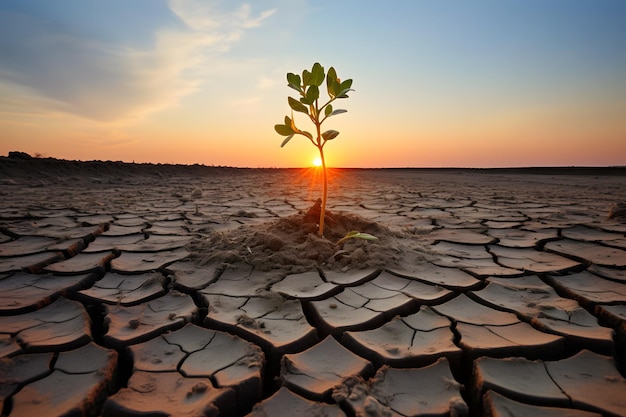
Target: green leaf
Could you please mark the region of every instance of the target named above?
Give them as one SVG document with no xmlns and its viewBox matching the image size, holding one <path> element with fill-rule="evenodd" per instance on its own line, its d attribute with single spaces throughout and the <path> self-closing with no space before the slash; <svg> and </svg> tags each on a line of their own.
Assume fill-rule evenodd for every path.
<svg viewBox="0 0 626 417">
<path fill-rule="evenodd" d="M 305 96 L 308 103 L 305 104 L 313 104 L 313 102 L 319 98 L 319 89 L 316 85 L 312 85 L 308 87 Z"/>
<path fill-rule="evenodd" d="M 304 70 L 302 74 L 302 78 L 303 84 L 305 87 L 311 84 L 312 75 L 308 70 Z"/>
<path fill-rule="evenodd" d="M 333 66 L 328 70 L 327 77 L 333 80 L 338 81 L 338 79 L 336 71 Z"/>
<path fill-rule="evenodd" d="M 326 141 L 331 140 L 337 137 L 338 136 L 340 132 L 339 132 L 335 130 L 329 130 L 322 133 L 322 138 Z"/>
<path fill-rule="evenodd" d="M 310 132 L 306 131 L 300 131 L 299 133 L 303 135 L 312 140 L 313 138 L 312 134 Z"/>
<path fill-rule="evenodd" d="M 332 105 L 328 104 L 325 108 L 325 116 L 328 117 L 331 115 L 332 115 L 333 111 Z"/>
<path fill-rule="evenodd" d="M 313 66 L 312 68 L 311 85 L 314 85 L 319 87 L 323 82 L 325 77 L 324 69 L 323 68 L 320 64 L 316 62 Z"/>
<path fill-rule="evenodd" d="M 338 245 L 351 238 L 358 238 L 366 240 L 378 240 L 378 238 L 370 234 L 366 233 L 362 233 L 358 231 L 354 230 L 349 232 L 334 245 Z"/>
<path fill-rule="evenodd" d="M 351 88 L 353 81 L 351 78 L 340 83 L 338 79 L 337 81 L 337 85 L 335 87 L 336 97 L 339 98 L 347 98 L 349 97 L 345 94 L 350 91 L 355 91 L 351 89 Z"/>
<path fill-rule="evenodd" d="M 295 120 L 293 118 L 293 111 L 292 113 L 292 118 L 289 118 L 289 116 L 285 116 L 285 120 L 284 125 L 286 129 L 280 129 L 284 132 L 287 132 L 287 128 L 289 132 L 288 134 L 297 134 L 302 132 L 297 128 L 295 124 Z M 276 124 L 275 129 L 277 129 L 276 126 L 280 126 Z M 283 133 L 283 135 L 287 135 L 285 134 Z"/>
<path fill-rule="evenodd" d="M 337 95 L 339 82 L 337 77 L 336 70 L 332 66 L 328 71 L 326 79 L 327 83 L 327 89 L 329 97 L 333 98 Z"/>
<path fill-rule="evenodd" d="M 351 78 L 340 83 L 340 90 L 343 90 L 351 88 L 353 81 Z"/>
<path fill-rule="evenodd" d="M 293 119 L 293 111 L 292 113 L 292 117 L 290 120 L 287 116 L 286 119 L 286 124 L 288 119 L 290 123 L 290 127 L 293 133 L 300 133 L 301 131 L 296 127 L 295 123 L 295 119 Z"/>
<path fill-rule="evenodd" d="M 306 96 L 301 98 L 300 97 L 300 102 L 306 105 L 312 105 L 314 102 L 314 100 L 309 100 Z"/>
<path fill-rule="evenodd" d="M 307 114 L 308 114 L 308 110 L 306 106 L 299 101 L 291 97 L 288 97 L 288 102 L 290 107 L 295 111 L 301 112 Z"/>
<path fill-rule="evenodd" d="M 352 237 L 366 240 L 378 240 L 378 238 L 377 237 L 367 233 L 363 233 L 361 232 L 356 234 Z"/>
<path fill-rule="evenodd" d="M 348 98 L 350 97 L 346 94 L 350 91 L 354 91 L 353 89 L 347 88 L 349 89 L 342 90 L 337 94 L 337 98 Z"/>
<path fill-rule="evenodd" d="M 301 79 L 299 75 L 292 73 L 288 73 L 287 75 L 287 79 L 289 86 L 294 86 L 291 88 L 297 87 L 296 89 L 301 92 Z"/>
<path fill-rule="evenodd" d="M 338 109 L 331 112 L 330 116 L 334 116 L 340 114 L 345 113 L 348 111 L 344 109 Z"/>
<path fill-rule="evenodd" d="M 291 88 L 297 91 L 302 94 L 302 88 L 300 82 L 300 76 L 292 73 L 287 73 L 288 86 Z"/>
<path fill-rule="evenodd" d="M 283 136 L 287 136 L 295 134 L 289 125 L 281 124 L 276 124 L 274 127 L 276 132 Z"/>
<path fill-rule="evenodd" d="M 281 148 L 285 146 L 294 136 L 294 134 L 289 135 L 287 138 L 285 138 L 281 144 Z"/>
</svg>

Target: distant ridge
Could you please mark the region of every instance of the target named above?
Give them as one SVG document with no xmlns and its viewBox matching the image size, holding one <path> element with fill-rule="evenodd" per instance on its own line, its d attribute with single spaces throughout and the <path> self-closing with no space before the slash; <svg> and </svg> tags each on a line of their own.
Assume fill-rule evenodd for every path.
<svg viewBox="0 0 626 417">
<path fill-rule="evenodd" d="M 187 176 L 192 175 L 199 176 L 242 171 L 244 169 L 223 166 L 189 165 L 177 164 L 133 163 L 118 161 L 80 161 L 51 158 L 36 158 L 22 152 L 11 152 L 9 156 L 0 156 L 0 179 L 22 178 L 31 179 L 38 179 L 68 177 L 95 177 L 118 176 L 140 176 L 144 175 L 157 176 Z"/>
<path fill-rule="evenodd" d="M 83 176 L 96 177 L 111 175 L 150 175 L 163 176 L 194 175 L 199 176 L 251 171 L 259 169 L 263 170 L 298 169 L 300 168 L 254 168 L 219 166 L 149 163 L 140 163 L 116 161 L 81 161 L 33 157 L 23 152 L 15 151 L 6 156 L 0 156 L 0 178 L 8 179 L 13 178 L 34 178 Z M 456 172 L 490 174 L 561 175 L 581 175 L 590 176 L 611 175 L 626 176 L 626 166 L 602 167 L 580 166 L 568 166 L 566 167 L 526 167 L 492 168 L 457 168 L 453 167 L 431 168 L 402 167 L 384 168 L 342 168 L 356 170 L 377 170 L 400 171 L 404 170 L 447 173 L 452 174 Z"/>
</svg>

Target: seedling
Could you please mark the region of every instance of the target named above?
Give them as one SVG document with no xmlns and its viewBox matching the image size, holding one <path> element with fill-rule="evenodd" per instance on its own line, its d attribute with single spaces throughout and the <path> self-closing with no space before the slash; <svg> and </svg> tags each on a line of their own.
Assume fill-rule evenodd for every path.
<svg viewBox="0 0 626 417">
<path fill-rule="evenodd" d="M 327 130 L 322 132 L 321 126 L 328 118 L 348 111 L 346 110 L 333 108 L 332 103 L 338 99 L 348 98 L 347 93 L 351 91 L 352 79 L 341 81 L 337 76 L 335 69 L 331 67 L 326 74 L 324 69 L 319 63 L 315 63 L 310 71 L 304 69 L 302 76 L 292 73 L 287 73 L 288 86 L 299 93 L 299 98 L 288 97 L 288 103 L 291 109 L 291 117 L 285 115 L 284 124 L 276 124 L 275 129 L 278 134 L 286 137 L 281 144 L 282 148 L 296 135 L 301 135 L 307 138 L 319 150 L 323 180 L 323 192 L 319 224 L 318 235 L 323 237 L 328 185 L 326 164 L 324 154 L 324 147 L 328 141 L 335 139 L 340 133 L 335 130 Z M 315 129 L 314 134 L 298 128 L 295 123 L 293 111 L 306 114 L 314 125 Z M 325 102 L 320 100 L 320 88 L 325 80 L 328 98 Z"/>
<path fill-rule="evenodd" d="M 338 246 L 347 240 L 353 238 L 357 238 L 367 240 L 375 240 L 379 239 L 377 237 L 370 234 L 357 231 L 350 231 L 343 237 L 335 243 L 335 246 Z"/>
</svg>

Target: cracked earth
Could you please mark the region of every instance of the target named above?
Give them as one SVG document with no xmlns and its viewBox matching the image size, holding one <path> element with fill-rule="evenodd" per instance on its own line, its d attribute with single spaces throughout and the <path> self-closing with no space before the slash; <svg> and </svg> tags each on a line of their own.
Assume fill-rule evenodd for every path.
<svg viewBox="0 0 626 417">
<path fill-rule="evenodd" d="M 337 170 L 331 178 L 328 210 L 358 216 L 390 232 L 385 241 L 350 243 L 340 255 L 353 260 L 340 264 L 318 259 L 291 269 L 284 263 L 260 267 L 239 256 L 204 259 L 203 254 L 220 250 L 215 236 L 247 236 L 277 221 L 306 211 L 320 195 L 307 170 L 179 169 L 169 172 L 167 167 L 100 172 L 97 168 L 38 171 L 0 177 L 0 409 L 3 416 L 297 416 L 625 416 L 626 410 L 626 225 L 622 217 L 607 218 L 612 204 L 626 201 L 623 175 L 562 175 L 451 170 Z M 270 241 L 265 251 L 243 244 L 238 249 L 270 259 L 286 242 Z M 376 247 L 385 262 L 367 262 Z"/>
</svg>

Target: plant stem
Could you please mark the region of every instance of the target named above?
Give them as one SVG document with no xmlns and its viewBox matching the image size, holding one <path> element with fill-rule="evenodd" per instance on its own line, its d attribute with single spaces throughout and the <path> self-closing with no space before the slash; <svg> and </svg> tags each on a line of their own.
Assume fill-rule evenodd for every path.
<svg viewBox="0 0 626 417">
<path fill-rule="evenodd" d="M 321 110 L 318 106 L 318 100 L 315 100 L 315 104 L 311 106 L 313 110 L 311 117 L 316 127 L 317 141 L 317 147 L 320 153 L 320 158 L 322 162 L 323 184 L 323 193 L 320 214 L 319 226 L 318 231 L 318 235 L 323 238 L 325 213 L 326 209 L 327 191 L 327 177 L 325 159 L 323 151 L 323 147 L 325 143 L 322 138 L 321 131 L 321 127 L 322 121 L 320 121 L 320 112 Z"/>
<path fill-rule="evenodd" d="M 323 237 L 324 227 L 324 220 L 326 208 L 327 194 L 327 176 L 325 160 L 323 151 L 323 147 L 319 146 L 320 153 L 320 157 L 322 162 L 323 184 L 323 194 L 320 215 L 319 229 L 318 233 L 320 237 Z"/>
</svg>

